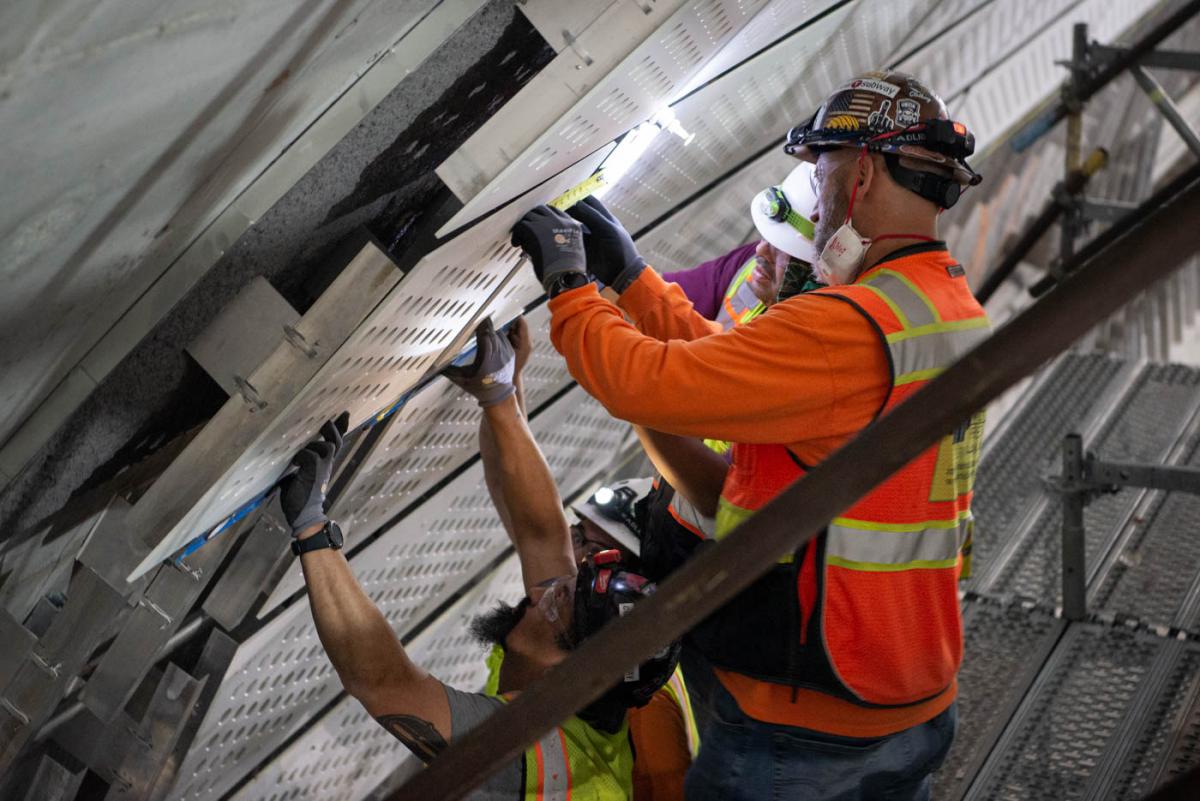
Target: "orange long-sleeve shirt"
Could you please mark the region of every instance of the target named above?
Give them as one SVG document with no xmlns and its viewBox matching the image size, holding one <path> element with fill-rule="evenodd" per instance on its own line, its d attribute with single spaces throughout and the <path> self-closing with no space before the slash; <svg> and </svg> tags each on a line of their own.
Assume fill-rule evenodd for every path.
<svg viewBox="0 0 1200 801">
<path fill-rule="evenodd" d="M 619 309 L 588 286 L 565 292 L 550 301 L 552 344 L 564 355 L 572 376 L 616 417 L 669 433 L 748 443 L 786 444 L 807 464 L 819 462 L 872 420 L 883 404 L 891 383 L 890 369 L 878 335 L 869 322 L 849 304 L 829 296 L 801 295 L 777 304 L 753 321 L 725 332 L 695 313 L 683 292 L 648 269 L 620 296 Z M 622 308 L 637 327 L 624 320 Z"/>
</svg>

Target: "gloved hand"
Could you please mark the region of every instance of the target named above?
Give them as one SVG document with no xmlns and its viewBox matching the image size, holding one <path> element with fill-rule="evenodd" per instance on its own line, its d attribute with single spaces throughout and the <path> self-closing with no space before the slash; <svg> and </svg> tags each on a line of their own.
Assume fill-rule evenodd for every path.
<svg viewBox="0 0 1200 801">
<path fill-rule="evenodd" d="M 348 426 L 349 412 L 343 412 L 337 419 L 328 421 L 322 426 L 319 437 L 308 444 L 293 457 L 292 464 L 299 468 L 280 483 L 280 502 L 285 519 L 291 528 L 293 536 L 318 523 L 324 524 L 328 519 L 325 513 L 324 502 L 334 463 Z"/>
<path fill-rule="evenodd" d="M 568 273 L 577 273 L 586 280 L 587 272 L 582 225 L 568 215 L 546 204 L 534 208 L 525 214 L 512 230 L 511 243 L 525 251 L 531 260 L 536 276 L 548 293 L 558 280 Z"/>
<path fill-rule="evenodd" d="M 514 381 L 515 355 L 508 337 L 503 334 L 496 332 L 489 317 L 477 327 L 475 333 L 477 350 L 472 364 L 460 367 L 452 366 L 443 369 L 443 375 L 476 398 L 481 408 L 497 404 L 513 395 L 515 391 Z"/>
<path fill-rule="evenodd" d="M 634 281 L 646 266 L 646 262 L 639 254 L 630 235 L 616 218 L 596 197 L 588 196 L 570 208 L 568 213 L 585 225 L 584 244 L 588 269 L 598 280 L 620 294 Z"/>
</svg>

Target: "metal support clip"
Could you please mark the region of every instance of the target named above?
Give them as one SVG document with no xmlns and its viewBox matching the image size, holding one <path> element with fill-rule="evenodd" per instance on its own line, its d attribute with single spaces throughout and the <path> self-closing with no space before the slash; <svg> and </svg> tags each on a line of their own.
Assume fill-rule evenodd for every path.
<svg viewBox="0 0 1200 801">
<path fill-rule="evenodd" d="M 17 707 L 6 697 L 0 696 L 0 705 L 5 709 L 23 725 L 28 725 L 30 721 L 29 716 L 25 714 L 22 710 Z"/>
<path fill-rule="evenodd" d="M 569 31 L 564 29 L 562 33 L 564 41 L 581 60 L 583 63 L 580 65 L 576 65 L 576 69 L 580 69 L 584 67 L 590 66 L 595 62 L 589 53 L 580 46 L 577 38 L 572 35 Z"/>
<path fill-rule="evenodd" d="M 36 652 L 31 652 L 30 658 L 34 665 L 44 672 L 53 677 L 58 678 L 61 663 L 56 663 L 52 664 L 42 656 Z"/>
<path fill-rule="evenodd" d="M 318 354 L 318 350 L 314 345 L 310 344 L 304 336 L 294 326 L 284 324 L 283 329 L 285 339 L 309 358 L 316 358 Z"/>
<path fill-rule="evenodd" d="M 260 411 L 268 405 L 266 401 L 262 400 L 257 391 L 248 381 L 240 376 L 236 375 L 232 378 L 241 396 L 250 408 L 251 412 L 255 412 Z"/>
<path fill-rule="evenodd" d="M 149 609 L 158 615 L 165 621 L 160 627 L 160 629 L 170 625 L 173 621 L 172 616 L 166 611 L 148 598 L 144 596 L 139 600 L 139 605 Z"/>
</svg>

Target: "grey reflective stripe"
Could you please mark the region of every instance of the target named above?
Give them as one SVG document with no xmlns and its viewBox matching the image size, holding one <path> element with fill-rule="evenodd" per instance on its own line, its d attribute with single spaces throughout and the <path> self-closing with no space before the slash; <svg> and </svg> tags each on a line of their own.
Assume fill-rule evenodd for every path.
<svg viewBox="0 0 1200 801">
<path fill-rule="evenodd" d="M 540 757 L 540 773 L 537 784 L 533 788 L 526 787 L 534 793 L 533 798 L 548 801 L 567 801 L 570 795 L 571 783 L 569 762 L 564 735 L 561 727 L 556 727 L 539 741 L 535 747 Z M 526 798 L 531 796 L 527 791 Z"/>
<path fill-rule="evenodd" d="M 882 271 L 865 280 L 862 285 L 883 295 L 904 317 L 899 321 L 904 328 L 913 328 L 933 324 L 939 321 L 925 299 L 915 292 L 904 280 L 887 271 Z"/>
<path fill-rule="evenodd" d="M 739 270 L 734 279 L 727 288 L 722 298 L 716 321 L 726 330 L 741 322 L 730 315 L 728 306 L 732 304 L 739 318 L 747 312 L 762 304 L 748 283 L 748 279 L 753 270 L 757 257 L 752 257 Z"/>
<path fill-rule="evenodd" d="M 962 544 L 970 527 L 970 516 L 956 522 L 930 521 L 927 528 L 900 530 L 907 527 L 838 518 L 827 527 L 826 558 L 828 563 L 863 570 L 888 570 L 950 567 L 955 563 Z"/>
<path fill-rule="evenodd" d="M 990 336 L 990 327 L 983 318 L 977 318 L 980 322 L 979 327 L 952 328 L 948 330 L 936 330 L 904 338 L 888 338 L 895 373 L 897 380 L 906 375 L 944 368 Z M 942 323 L 934 328 L 950 327 L 955 324 Z"/>
<path fill-rule="evenodd" d="M 705 516 L 687 499 L 676 490 L 669 504 L 671 510 L 682 525 L 705 539 L 715 539 L 716 522 L 715 518 Z"/>
</svg>

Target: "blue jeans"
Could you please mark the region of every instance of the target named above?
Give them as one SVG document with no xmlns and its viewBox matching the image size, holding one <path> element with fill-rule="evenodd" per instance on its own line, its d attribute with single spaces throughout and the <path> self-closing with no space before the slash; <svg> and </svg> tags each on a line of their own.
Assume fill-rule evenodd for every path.
<svg viewBox="0 0 1200 801">
<path fill-rule="evenodd" d="M 889 736 L 870 739 L 847 738 L 753 720 L 743 714 L 730 694 L 717 682 L 710 695 L 712 717 L 701 732 L 701 749 L 686 777 L 685 798 L 689 801 L 766 801 L 770 799 L 797 799 L 803 801 L 929 801 L 931 789 L 931 774 L 941 765 L 953 740 L 957 718 L 955 705 L 927 722 Z"/>
</svg>

